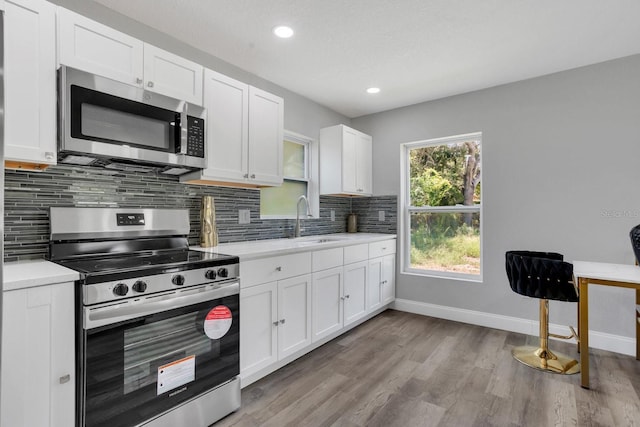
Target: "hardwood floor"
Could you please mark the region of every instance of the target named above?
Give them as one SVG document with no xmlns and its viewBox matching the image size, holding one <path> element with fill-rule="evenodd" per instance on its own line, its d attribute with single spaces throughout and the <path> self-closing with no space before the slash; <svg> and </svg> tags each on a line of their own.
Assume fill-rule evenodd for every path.
<svg viewBox="0 0 640 427">
<path fill-rule="evenodd" d="M 244 389 L 241 409 L 215 424 L 215 427 L 240 426 L 557 426 L 640 426 L 640 362 L 629 356 L 598 350 L 591 350 L 591 391 L 580 388 L 580 375 L 564 376 L 542 372 L 525 366 L 513 359 L 510 352 L 513 346 L 537 344 L 538 338 L 509 332 L 389 310 Z M 577 357 L 576 345 L 552 340 L 551 349 Z"/>
</svg>

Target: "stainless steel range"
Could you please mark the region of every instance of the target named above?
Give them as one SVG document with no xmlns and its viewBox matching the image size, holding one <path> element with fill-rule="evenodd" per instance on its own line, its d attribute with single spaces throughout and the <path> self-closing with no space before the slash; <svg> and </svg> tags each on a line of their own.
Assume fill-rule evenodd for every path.
<svg viewBox="0 0 640 427">
<path fill-rule="evenodd" d="M 189 210 L 176 209 L 50 208 L 51 228 L 50 260 L 79 272 L 81 277 L 76 286 L 77 383 L 77 426 L 103 426 L 207 426 L 240 407 L 239 355 L 239 257 L 188 250 Z"/>
</svg>

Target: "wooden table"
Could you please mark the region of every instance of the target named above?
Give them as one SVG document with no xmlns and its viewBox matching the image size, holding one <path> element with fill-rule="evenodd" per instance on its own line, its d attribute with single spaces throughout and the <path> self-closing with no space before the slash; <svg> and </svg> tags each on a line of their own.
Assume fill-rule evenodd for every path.
<svg viewBox="0 0 640 427">
<path fill-rule="evenodd" d="M 579 287 L 579 321 L 581 378 L 581 386 L 589 389 L 589 347 L 588 342 L 589 338 L 588 319 L 588 284 L 620 287 L 636 289 L 636 304 L 638 304 L 636 311 L 636 359 L 640 361 L 640 266 L 624 264 L 614 264 L 594 262 L 574 261 L 573 266 L 574 281 Z"/>
</svg>

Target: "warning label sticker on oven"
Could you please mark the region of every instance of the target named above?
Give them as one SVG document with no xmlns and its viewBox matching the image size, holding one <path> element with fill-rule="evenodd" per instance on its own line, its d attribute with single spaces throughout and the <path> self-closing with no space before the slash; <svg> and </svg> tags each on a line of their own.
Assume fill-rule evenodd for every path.
<svg viewBox="0 0 640 427">
<path fill-rule="evenodd" d="M 162 366 L 158 367 L 157 384 L 157 395 L 167 392 L 195 380 L 195 354 Z"/>
<path fill-rule="evenodd" d="M 212 339 L 219 339 L 225 335 L 230 330 L 232 323 L 232 317 L 231 310 L 227 307 L 223 305 L 219 305 L 210 310 L 205 319 L 204 324 L 204 331 L 207 336 Z"/>
</svg>

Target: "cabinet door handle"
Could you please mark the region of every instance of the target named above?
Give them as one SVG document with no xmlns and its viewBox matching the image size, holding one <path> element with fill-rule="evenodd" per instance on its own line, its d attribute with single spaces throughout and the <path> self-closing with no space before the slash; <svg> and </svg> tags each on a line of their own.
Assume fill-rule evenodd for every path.
<svg viewBox="0 0 640 427">
<path fill-rule="evenodd" d="M 273 322 L 274 327 L 275 326 L 278 326 L 279 322 L 277 321 Z"/>
<path fill-rule="evenodd" d="M 345 297 L 343 296 L 339 298 L 344 301 L 345 299 Z"/>
<path fill-rule="evenodd" d="M 349 299 L 350 295 L 349 296 L 348 294 L 344 296 L 346 297 L 344 298 Z"/>
<path fill-rule="evenodd" d="M 54 153 L 52 152 L 45 152 L 45 159 L 48 160 L 53 160 L 54 158 Z"/>
<path fill-rule="evenodd" d="M 59 382 L 60 384 L 64 384 L 70 381 L 71 377 L 70 378 L 70 374 L 65 374 L 67 375 L 62 376 L 59 378 Z"/>
<path fill-rule="evenodd" d="M 154 83 L 151 81 L 150 80 L 147 84 L 148 87 L 152 88 L 154 87 Z"/>
<path fill-rule="evenodd" d="M 255 174 L 251 174 L 251 178 L 254 179 L 256 178 L 256 175 Z"/>
<path fill-rule="evenodd" d="M 283 271 L 282 270 L 282 267 L 281 266 L 277 266 L 275 270 L 279 272 Z"/>
<path fill-rule="evenodd" d="M 285 323 L 285 319 L 281 319 L 280 322 L 280 324 L 284 324 Z"/>
<path fill-rule="evenodd" d="M 136 84 L 141 84 L 143 83 L 143 79 L 139 78 L 136 78 Z"/>
<path fill-rule="evenodd" d="M 248 178 L 250 176 L 248 174 L 244 174 L 243 176 L 244 178 Z"/>
</svg>

